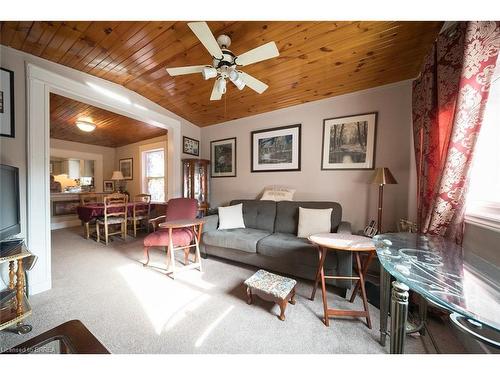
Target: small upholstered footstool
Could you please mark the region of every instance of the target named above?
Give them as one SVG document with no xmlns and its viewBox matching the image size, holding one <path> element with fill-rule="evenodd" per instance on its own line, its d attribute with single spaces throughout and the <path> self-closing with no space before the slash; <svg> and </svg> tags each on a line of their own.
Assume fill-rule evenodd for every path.
<svg viewBox="0 0 500 375">
<path fill-rule="evenodd" d="M 265 300 L 277 303 L 280 307 L 281 312 L 279 318 L 280 320 L 285 321 L 285 312 L 288 301 L 292 306 L 295 302 L 295 290 L 296 280 L 271 273 L 264 270 L 259 270 L 244 282 L 247 288 L 247 303 L 250 304 L 253 302 L 252 298 L 254 294 Z"/>
</svg>

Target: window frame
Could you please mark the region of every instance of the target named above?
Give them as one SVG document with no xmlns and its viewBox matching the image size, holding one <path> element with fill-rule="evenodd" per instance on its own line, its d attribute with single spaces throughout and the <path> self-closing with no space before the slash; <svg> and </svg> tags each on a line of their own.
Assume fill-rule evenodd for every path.
<svg viewBox="0 0 500 375">
<path fill-rule="evenodd" d="M 155 143 L 140 146 L 141 168 L 140 174 L 141 178 L 141 193 L 145 194 L 149 194 L 148 187 L 148 180 L 151 178 L 164 178 L 164 198 L 166 202 L 167 196 L 167 154 L 167 148 L 165 142 L 157 142 Z M 164 170 L 163 177 L 147 177 L 146 174 L 147 169 L 146 166 L 146 153 L 154 151 L 163 151 L 164 155 Z M 151 202 L 160 203 L 164 202 L 153 201 Z"/>
</svg>

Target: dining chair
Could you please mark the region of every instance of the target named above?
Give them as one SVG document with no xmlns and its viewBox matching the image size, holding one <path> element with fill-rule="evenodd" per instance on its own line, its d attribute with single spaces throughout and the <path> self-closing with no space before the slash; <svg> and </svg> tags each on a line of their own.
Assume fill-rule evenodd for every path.
<svg viewBox="0 0 500 375">
<path fill-rule="evenodd" d="M 137 222 L 142 223 L 141 228 L 146 229 L 149 233 L 149 226 L 151 195 L 149 194 L 139 194 L 134 196 L 134 202 L 132 216 L 127 218 L 133 226 L 134 236 L 135 238 L 137 235 Z M 144 223 L 146 224 L 144 227 Z"/>
<path fill-rule="evenodd" d="M 90 204 L 101 203 L 101 194 L 93 193 L 81 193 L 80 196 L 80 204 L 83 206 Z"/>
<path fill-rule="evenodd" d="M 128 195 L 117 193 L 104 197 L 104 214 L 103 218 L 98 218 L 96 222 L 97 242 L 100 242 L 100 227 L 102 226 L 104 230 L 105 242 L 107 246 L 109 240 L 109 236 L 121 234 L 123 239 L 126 239 L 127 225 L 127 215 Z M 113 232 L 109 231 L 111 225 L 120 225 L 120 230 Z"/>
<path fill-rule="evenodd" d="M 93 193 L 81 193 L 80 196 L 80 205 L 83 206 L 90 204 L 102 203 L 101 202 L 101 198 L 102 200 L 101 194 Z M 85 233 L 84 235 L 86 239 L 89 239 L 90 235 L 90 225 L 96 226 L 96 219 L 92 219 L 91 221 L 83 223 L 85 229 Z"/>
<path fill-rule="evenodd" d="M 149 249 L 152 247 L 161 247 L 165 249 L 167 253 L 167 259 L 170 259 L 169 265 L 173 262 L 174 258 L 173 253 L 173 249 L 184 249 L 184 263 L 187 265 L 189 261 L 190 246 L 197 234 L 191 228 L 175 228 L 171 230 L 159 228 L 157 229 L 159 223 L 167 221 L 186 220 L 195 220 L 198 212 L 198 203 L 196 199 L 184 198 L 175 198 L 168 201 L 165 215 L 160 216 L 149 221 L 152 224 L 155 231 L 147 236 L 144 240 L 144 252 L 147 259 L 145 266 L 149 261 Z M 170 239 L 169 233 L 172 233 L 172 239 Z M 195 258 L 195 262 L 200 260 Z"/>
</svg>

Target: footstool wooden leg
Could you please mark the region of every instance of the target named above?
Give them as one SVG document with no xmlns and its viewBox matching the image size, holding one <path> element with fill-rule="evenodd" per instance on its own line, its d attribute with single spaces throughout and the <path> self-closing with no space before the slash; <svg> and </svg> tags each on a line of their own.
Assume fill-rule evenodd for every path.
<svg viewBox="0 0 500 375">
<path fill-rule="evenodd" d="M 295 293 L 296 295 L 295 287 L 294 287 L 291 293 L 290 304 L 295 305 L 296 301 L 295 300 Z"/>
<path fill-rule="evenodd" d="M 286 320 L 285 319 L 285 312 L 287 305 L 287 301 L 285 300 L 281 300 L 283 301 L 279 301 L 278 303 L 280 307 L 280 314 L 279 319 L 282 321 Z"/>
<path fill-rule="evenodd" d="M 252 299 L 252 295 L 251 290 L 248 286 L 246 290 L 247 294 L 247 302 L 248 304 L 252 304 L 253 300 Z"/>
</svg>

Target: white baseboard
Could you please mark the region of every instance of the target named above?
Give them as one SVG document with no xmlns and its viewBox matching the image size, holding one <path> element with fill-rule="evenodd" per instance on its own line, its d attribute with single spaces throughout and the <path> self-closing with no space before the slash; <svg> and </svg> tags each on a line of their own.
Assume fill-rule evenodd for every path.
<svg viewBox="0 0 500 375">
<path fill-rule="evenodd" d="M 46 291 L 51 289 L 51 281 L 49 280 L 47 280 L 42 282 L 36 283 L 31 283 L 29 284 L 29 288 L 30 296 L 33 295 Z"/>
<path fill-rule="evenodd" d="M 79 226 L 81 225 L 81 221 L 78 219 L 73 219 L 73 220 L 58 222 L 52 222 L 51 225 L 51 230 L 53 230 L 71 227 Z"/>
</svg>

